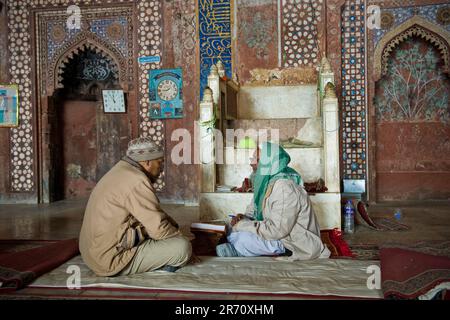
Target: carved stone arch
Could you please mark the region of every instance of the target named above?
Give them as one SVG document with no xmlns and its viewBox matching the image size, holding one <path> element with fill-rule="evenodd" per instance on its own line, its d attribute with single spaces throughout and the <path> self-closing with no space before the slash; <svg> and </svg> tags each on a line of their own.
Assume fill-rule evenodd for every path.
<svg viewBox="0 0 450 320">
<path fill-rule="evenodd" d="M 420 37 L 428 41 L 437 48 L 444 62 L 444 73 L 450 73 L 450 45 L 449 41 L 450 37 L 450 33 L 438 26 L 425 19 L 418 16 L 414 16 L 397 27 L 385 34 L 376 47 L 374 54 L 374 80 L 378 81 L 381 77 L 387 73 L 388 63 L 389 58 L 393 50 L 401 43 L 414 36 Z"/>
<path fill-rule="evenodd" d="M 69 60 L 79 53 L 88 49 L 90 49 L 99 54 L 111 62 L 114 67 L 114 70 L 118 75 L 119 84 L 124 91 L 128 91 L 127 78 L 126 60 L 119 51 L 100 38 L 89 32 L 80 32 L 72 41 L 60 48 L 55 57 L 57 57 L 50 62 L 49 75 L 49 79 L 47 91 L 50 97 L 56 89 L 64 87 L 62 83 L 64 70 Z"/>
</svg>

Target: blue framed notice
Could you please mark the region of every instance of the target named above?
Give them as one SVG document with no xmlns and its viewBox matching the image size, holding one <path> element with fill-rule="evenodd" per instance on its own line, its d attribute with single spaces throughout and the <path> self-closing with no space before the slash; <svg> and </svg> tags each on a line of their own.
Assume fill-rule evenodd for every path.
<svg viewBox="0 0 450 320">
<path fill-rule="evenodd" d="M 149 115 L 151 119 L 160 119 L 183 118 L 184 114 L 183 109 L 182 74 L 182 68 L 177 68 L 175 69 L 167 69 L 149 70 L 149 86 L 150 106 Z"/>
</svg>

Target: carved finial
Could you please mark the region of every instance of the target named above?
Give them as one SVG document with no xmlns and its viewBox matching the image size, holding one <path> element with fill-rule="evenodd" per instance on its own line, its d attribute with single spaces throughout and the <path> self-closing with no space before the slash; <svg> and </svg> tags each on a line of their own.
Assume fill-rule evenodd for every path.
<svg viewBox="0 0 450 320">
<path fill-rule="evenodd" d="M 217 76 L 219 75 L 217 66 L 213 64 L 210 69 L 210 74 L 208 75 L 213 76 Z"/>
<path fill-rule="evenodd" d="M 223 63 L 222 63 L 220 59 L 216 64 L 217 66 L 218 72 L 220 77 L 224 77 L 225 75 L 225 71 Z"/>
<path fill-rule="evenodd" d="M 333 83 L 329 82 L 328 82 L 325 87 L 325 98 L 337 98 L 337 97 L 335 89 L 335 85 Z"/>
<path fill-rule="evenodd" d="M 331 65 L 329 61 L 325 55 L 322 59 L 321 66 L 322 72 L 332 72 Z"/>
<path fill-rule="evenodd" d="M 232 80 L 237 84 L 239 84 L 239 79 L 237 73 L 234 72 L 232 75 Z"/>
<path fill-rule="evenodd" d="M 202 102 L 213 102 L 213 93 L 211 89 L 212 88 L 206 87 L 204 90 L 203 94 L 203 98 Z"/>
</svg>

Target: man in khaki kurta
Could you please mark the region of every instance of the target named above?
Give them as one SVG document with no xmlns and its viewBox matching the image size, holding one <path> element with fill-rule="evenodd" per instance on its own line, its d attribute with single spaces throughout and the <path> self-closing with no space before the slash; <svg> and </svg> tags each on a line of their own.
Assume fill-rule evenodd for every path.
<svg viewBox="0 0 450 320">
<path fill-rule="evenodd" d="M 161 208 L 153 184 L 160 174 L 163 162 L 163 150 L 154 144 L 150 138 L 139 138 L 130 142 L 127 151 L 127 156 L 120 161 L 98 182 L 89 199 L 85 213 L 80 235 L 79 246 L 82 257 L 86 264 L 99 276 L 127 275 L 161 269 L 168 271 L 174 271 L 179 267 L 185 265 L 190 259 L 192 251 L 190 241 L 182 235 L 176 222 L 166 213 Z"/>
</svg>

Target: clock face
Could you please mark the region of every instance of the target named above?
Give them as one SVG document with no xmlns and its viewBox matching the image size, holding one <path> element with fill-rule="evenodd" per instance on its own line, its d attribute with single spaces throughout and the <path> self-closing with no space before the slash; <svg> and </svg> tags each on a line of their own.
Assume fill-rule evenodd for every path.
<svg viewBox="0 0 450 320">
<path fill-rule="evenodd" d="M 178 93 L 178 87 L 176 83 L 174 81 L 166 79 L 167 80 L 163 80 L 158 84 L 157 91 L 158 95 L 162 100 L 169 101 L 175 99 Z"/>
<path fill-rule="evenodd" d="M 104 107 L 104 111 L 107 112 L 117 113 L 121 113 L 125 112 L 125 105 L 124 94 L 122 90 L 103 90 Z"/>
</svg>

